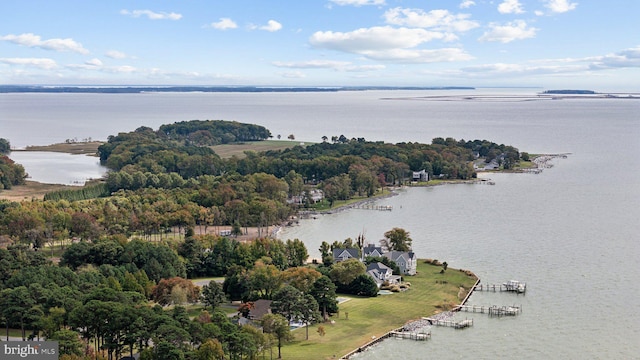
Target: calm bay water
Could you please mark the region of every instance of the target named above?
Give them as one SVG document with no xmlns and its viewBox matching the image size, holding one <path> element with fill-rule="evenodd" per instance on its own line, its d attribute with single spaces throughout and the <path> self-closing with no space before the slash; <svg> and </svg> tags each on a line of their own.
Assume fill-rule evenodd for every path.
<svg viewBox="0 0 640 360">
<path fill-rule="evenodd" d="M 65 153 L 33 151 L 14 151 L 10 154 L 10 158 L 23 166 L 28 174 L 28 180 L 36 181 L 41 183 L 60 184 L 76 186 L 80 186 L 84 185 L 86 181 L 103 177 L 107 173 L 107 168 L 100 165 L 99 158 L 94 156 L 80 155 L 74 155 Z"/>
<path fill-rule="evenodd" d="M 488 174 L 497 185 L 458 185 L 402 190 L 398 196 L 380 200 L 380 204 L 394 206 L 391 212 L 352 210 L 304 221 L 281 232 L 280 237 L 303 239 L 313 257 L 322 241 L 332 242 L 361 234 L 374 243 L 391 227 L 403 227 L 411 233 L 417 255 L 447 261 L 451 266 L 473 270 L 485 283 L 500 283 L 514 278 L 528 283 L 527 295 L 476 293 L 470 298 L 470 305 L 523 305 L 522 316 L 498 319 L 479 314 L 462 314 L 457 316 L 474 318 L 474 327 L 466 330 L 434 328 L 431 342 L 387 340 L 358 357 L 369 359 L 385 359 L 401 354 L 406 359 L 436 358 L 599 359 L 637 358 L 640 353 L 639 257 L 640 211 L 640 102 L 634 100 L 588 99 L 552 101 L 470 101 L 380 100 L 389 97 L 399 98 L 454 94 L 424 91 L 262 94 L 235 93 L 121 94 L 0 94 L 0 137 L 9 139 L 15 147 L 50 144 L 72 138 L 102 140 L 113 134 L 146 125 L 155 129 L 161 124 L 194 119 L 222 119 L 261 124 L 277 135 L 295 134 L 296 141 L 319 141 L 322 136 L 340 135 L 392 142 L 411 141 L 430 142 L 435 136 L 486 140 L 512 145 L 531 153 L 572 153 L 565 159 L 554 160 L 554 167 L 538 175 L 520 174 Z M 455 94 L 504 93 L 514 90 L 482 90 Z"/>
</svg>

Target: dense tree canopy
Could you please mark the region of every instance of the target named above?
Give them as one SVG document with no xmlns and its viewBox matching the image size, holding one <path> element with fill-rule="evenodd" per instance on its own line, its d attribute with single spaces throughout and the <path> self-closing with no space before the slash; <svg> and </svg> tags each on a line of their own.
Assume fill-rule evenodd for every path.
<svg viewBox="0 0 640 360">
<path fill-rule="evenodd" d="M 10 189 L 16 185 L 24 184 L 27 175 L 22 165 L 16 163 L 0 151 L 0 190 L 5 189 Z"/>
</svg>

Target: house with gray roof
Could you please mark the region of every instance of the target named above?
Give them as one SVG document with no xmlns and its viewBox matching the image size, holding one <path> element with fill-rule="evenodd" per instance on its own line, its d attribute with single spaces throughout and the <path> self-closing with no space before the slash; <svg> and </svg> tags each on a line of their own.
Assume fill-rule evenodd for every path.
<svg viewBox="0 0 640 360">
<path fill-rule="evenodd" d="M 333 249 L 333 258 L 335 263 L 347 260 L 351 258 L 360 259 L 360 254 L 359 250 L 354 248 L 343 249 L 335 248 L 337 249 Z"/>
<path fill-rule="evenodd" d="M 364 258 L 371 257 L 381 257 L 383 256 L 383 252 L 382 247 L 378 247 L 373 244 L 369 244 L 363 248 L 363 256 Z"/>
<path fill-rule="evenodd" d="M 390 251 L 383 254 L 383 255 L 396 263 L 400 269 L 401 273 L 407 275 L 415 275 L 417 270 L 417 257 L 415 253 L 411 252 Z"/>
<path fill-rule="evenodd" d="M 373 278 L 379 288 L 385 283 L 392 284 L 396 284 L 400 282 L 401 276 L 392 274 L 392 269 L 382 263 L 378 262 L 374 262 L 369 264 L 366 270 L 366 274 L 367 274 Z"/>
</svg>

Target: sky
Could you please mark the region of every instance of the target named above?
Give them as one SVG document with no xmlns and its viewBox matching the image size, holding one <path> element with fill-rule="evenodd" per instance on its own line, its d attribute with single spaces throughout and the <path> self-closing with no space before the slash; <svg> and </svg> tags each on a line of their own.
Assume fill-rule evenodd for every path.
<svg viewBox="0 0 640 360">
<path fill-rule="evenodd" d="M 634 0 L 230 0 L 0 0 L 0 84 L 81 85 L 239 85 L 276 86 L 459 86 L 492 87 L 512 86 L 611 91 L 640 91 L 640 1 Z"/>
</svg>

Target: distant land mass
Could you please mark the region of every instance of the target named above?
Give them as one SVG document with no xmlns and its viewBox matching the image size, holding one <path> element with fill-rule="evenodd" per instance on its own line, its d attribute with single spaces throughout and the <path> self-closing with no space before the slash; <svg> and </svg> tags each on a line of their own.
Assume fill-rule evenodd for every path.
<svg viewBox="0 0 640 360">
<path fill-rule="evenodd" d="M 418 87 L 414 86 L 408 87 L 378 86 L 334 87 L 301 87 L 267 86 L 64 86 L 20 85 L 0 85 L 0 93 L 132 93 L 155 92 L 326 92 L 349 91 L 384 90 L 476 90 L 472 87 Z"/>
<path fill-rule="evenodd" d="M 598 93 L 592 90 L 547 90 L 541 93 L 544 94 L 564 94 L 575 95 L 579 94 L 588 95 L 593 95 Z"/>
</svg>

